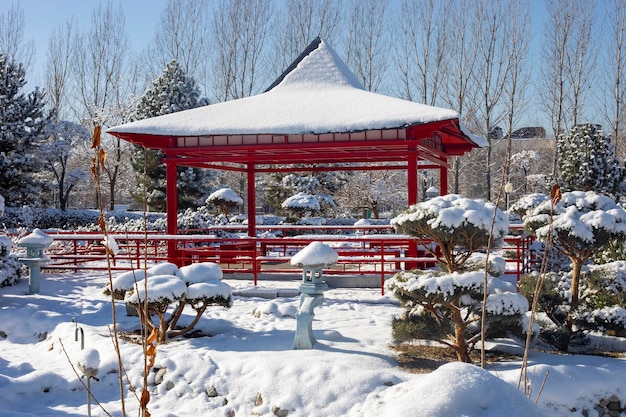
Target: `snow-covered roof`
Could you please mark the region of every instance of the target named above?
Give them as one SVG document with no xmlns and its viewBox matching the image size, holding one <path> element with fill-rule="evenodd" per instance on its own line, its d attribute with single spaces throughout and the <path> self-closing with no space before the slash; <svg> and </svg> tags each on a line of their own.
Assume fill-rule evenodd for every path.
<svg viewBox="0 0 626 417">
<path fill-rule="evenodd" d="M 158 137 L 204 137 L 218 135 L 297 135 L 396 129 L 404 129 L 411 126 L 450 120 L 454 122 L 456 133 L 475 146 L 486 146 L 486 140 L 473 135 L 462 126 L 459 113 L 453 110 L 435 107 L 367 91 L 363 87 L 332 48 L 324 40 L 317 38 L 265 93 L 257 95 L 142 120 L 110 128 L 106 132 L 135 142 L 133 135 L 144 135 L 142 144 L 150 148 L 150 140 L 144 136 L 153 134 L 154 147 L 162 147 Z"/>
</svg>

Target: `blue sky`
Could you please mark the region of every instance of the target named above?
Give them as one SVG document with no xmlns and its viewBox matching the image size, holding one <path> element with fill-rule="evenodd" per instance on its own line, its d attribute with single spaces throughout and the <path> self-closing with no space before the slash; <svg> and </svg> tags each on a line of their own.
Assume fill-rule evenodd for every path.
<svg viewBox="0 0 626 417">
<path fill-rule="evenodd" d="M 0 0 L 0 13 L 5 14 L 10 9 L 11 5 L 19 3 L 24 12 L 26 38 L 34 40 L 36 49 L 36 58 L 33 63 L 35 73 L 39 73 L 45 65 L 48 38 L 53 31 L 64 24 L 73 15 L 82 31 L 88 27 L 94 9 L 98 6 L 100 0 Z M 134 51 L 141 51 L 146 47 L 152 38 L 162 12 L 167 4 L 167 0 L 113 0 L 114 5 L 121 5 L 126 16 L 126 26 Z M 544 0 L 530 0 L 533 11 L 533 24 L 535 33 L 540 33 Z M 398 3 L 398 0 L 391 0 L 391 4 Z"/>
<path fill-rule="evenodd" d="M 6 14 L 13 4 L 19 4 L 24 12 L 25 26 L 25 37 L 34 41 L 36 49 L 36 58 L 33 63 L 33 76 L 37 78 L 45 66 L 48 38 L 55 29 L 64 25 L 69 18 L 73 16 L 77 22 L 81 31 L 88 28 L 94 10 L 101 1 L 93 0 L 0 0 L 0 14 Z M 114 6 L 121 5 L 126 17 L 126 27 L 132 47 L 136 51 L 141 51 L 146 47 L 154 35 L 155 28 L 159 21 L 161 13 L 167 4 L 167 0 L 113 0 Z"/>
<path fill-rule="evenodd" d="M 35 41 L 36 54 L 31 70 L 27 75 L 28 85 L 43 85 L 43 72 L 45 67 L 48 38 L 54 30 L 64 25 L 70 17 L 74 17 L 81 31 L 88 30 L 93 11 L 101 3 L 106 5 L 106 0 L 0 0 L 0 14 L 6 14 L 12 4 L 19 4 L 24 12 L 25 26 L 25 39 Z M 129 35 L 131 46 L 135 52 L 140 52 L 146 48 L 153 37 L 161 15 L 169 0 L 111 0 L 114 6 L 121 5 L 126 18 L 126 29 Z M 532 22 L 534 37 L 531 48 L 538 52 L 541 42 L 541 35 L 545 18 L 545 0 L 529 0 L 531 5 Z M 392 7 L 396 8 L 401 0 L 390 0 Z M 542 124 L 540 120 L 527 120 L 531 124 Z M 533 52 L 535 59 L 539 55 Z"/>
</svg>

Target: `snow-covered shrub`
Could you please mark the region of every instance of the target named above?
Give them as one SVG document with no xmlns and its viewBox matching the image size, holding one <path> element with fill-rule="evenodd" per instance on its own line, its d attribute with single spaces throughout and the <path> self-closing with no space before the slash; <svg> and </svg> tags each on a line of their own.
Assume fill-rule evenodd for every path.
<svg viewBox="0 0 626 417">
<path fill-rule="evenodd" d="M 229 285 L 221 281 L 223 274 L 219 265 L 209 262 L 188 265 L 180 268 L 173 264 L 169 263 L 158 264 L 145 271 L 141 270 L 133 271 L 121 274 L 113 280 L 113 292 L 124 291 L 132 291 L 131 295 L 126 297 L 127 301 L 136 308 L 143 326 L 150 331 L 157 328 L 159 344 L 170 338 L 176 337 L 189 332 L 195 327 L 205 310 L 210 306 L 220 306 L 228 308 L 232 307 L 232 291 Z M 190 306 L 196 314 L 193 320 L 184 327 L 177 325 L 186 306 Z M 152 316 L 157 317 L 158 323 L 153 322 Z"/>
<path fill-rule="evenodd" d="M 544 202 L 549 200 L 549 196 L 545 194 L 539 193 L 532 193 L 524 196 L 512 204 L 511 205 L 508 210 L 520 217 L 519 218 L 523 220 L 526 215 L 532 210 Z"/>
<path fill-rule="evenodd" d="M 480 253 L 475 253 L 462 265 L 458 272 L 485 271 L 485 264 L 486 254 Z M 506 262 L 504 258 L 500 256 L 490 255 L 487 267 L 487 271 L 490 276 L 495 277 L 500 277 L 506 272 Z"/>
<path fill-rule="evenodd" d="M 557 151 L 559 155 L 558 161 L 560 174 L 560 184 L 565 191 L 579 190 L 584 191 L 591 191 L 617 198 L 625 192 L 623 184 L 626 179 L 626 169 L 620 158 L 615 155 L 615 148 L 612 143 L 611 136 L 604 134 L 599 125 L 587 123 L 574 126 L 568 135 L 560 135 L 557 139 Z"/>
<path fill-rule="evenodd" d="M 4 234 L 0 234 L 0 287 L 14 285 L 20 277 L 21 271 L 21 263 L 11 256 L 12 242 L 10 238 Z M 0 194 L 0 218 L 4 215 L 5 208 L 4 203 L 4 199 Z"/>
<path fill-rule="evenodd" d="M 432 239 L 442 252 L 438 254 L 434 249 L 425 248 L 442 263 L 445 264 L 449 272 L 458 271 L 474 252 L 487 247 L 490 238 L 494 246 L 501 244 L 509 229 L 508 217 L 492 203 L 470 199 L 454 194 L 450 194 L 413 205 L 390 221 L 397 232 L 420 238 Z M 493 233 L 490 237 L 492 218 L 494 218 Z"/>
<path fill-rule="evenodd" d="M 222 188 L 210 194 L 206 200 L 206 205 L 212 205 L 216 206 L 219 212 L 223 217 L 227 218 L 229 214 L 235 210 L 239 206 L 243 204 L 243 199 L 238 195 L 230 188 Z"/>
<path fill-rule="evenodd" d="M 5 235 L 0 235 L 0 287 L 8 286 L 16 284 L 21 274 L 22 269 L 22 265 L 12 254 L 11 256 L 12 243 L 11 239 Z"/>
<path fill-rule="evenodd" d="M 543 283 L 538 301 L 539 310 L 544 313 L 551 323 L 542 327 L 541 334 L 542 338 L 560 348 L 565 348 L 569 339 L 583 340 L 584 334 L 590 331 L 602 332 L 609 335 L 626 336 L 626 261 L 619 261 L 601 265 L 589 265 L 582 269 L 579 303 L 572 312 L 573 330 L 572 335 L 567 331 L 566 324 L 568 314 L 571 310 L 571 280 L 572 272 L 550 273 L 544 274 Z M 520 292 L 532 301 L 539 273 L 526 274 L 520 281 Z"/>
<path fill-rule="evenodd" d="M 577 310 L 581 299 L 581 283 L 585 278 L 582 274 L 582 268 L 594 254 L 606 247 L 611 241 L 626 239 L 626 211 L 620 207 L 609 197 L 590 191 L 572 191 L 562 195 L 560 200 L 554 204 L 550 200 L 542 203 L 528 214 L 525 219 L 525 227 L 529 232 L 534 233 L 539 241 L 545 242 L 552 240 L 554 248 L 568 257 L 572 263 L 570 308 L 570 312 L 567 316 L 565 324 L 565 331 L 567 335 L 573 335 L 574 314 Z M 568 338 L 566 337 L 559 348 L 567 350 Z"/>
<path fill-rule="evenodd" d="M 301 192 L 288 198 L 281 203 L 281 207 L 293 216 L 300 219 L 306 216 L 310 216 L 321 211 L 321 209 L 319 200 L 315 196 L 304 192 Z"/>
<path fill-rule="evenodd" d="M 454 349 L 459 361 L 471 362 L 470 352 L 475 343 L 480 340 L 481 328 L 480 324 L 483 296 L 484 272 L 448 273 L 430 270 L 426 271 L 399 272 L 386 282 L 386 286 L 400 302 L 405 309 L 404 313 L 393 321 L 392 328 L 395 340 L 399 342 L 414 339 L 425 339 L 438 341 Z M 522 295 L 516 292 L 515 286 L 493 277 L 489 276 L 488 287 L 486 333 L 486 337 L 494 337 L 509 333 L 522 337 L 524 331 L 523 318 L 528 310 L 528 302 Z"/>
<path fill-rule="evenodd" d="M 191 230 L 198 234 L 200 230 L 207 229 L 216 222 L 215 217 L 211 214 L 206 206 L 201 206 L 195 210 L 190 208 L 181 213 L 178 213 L 177 221 L 179 230 Z"/>
</svg>

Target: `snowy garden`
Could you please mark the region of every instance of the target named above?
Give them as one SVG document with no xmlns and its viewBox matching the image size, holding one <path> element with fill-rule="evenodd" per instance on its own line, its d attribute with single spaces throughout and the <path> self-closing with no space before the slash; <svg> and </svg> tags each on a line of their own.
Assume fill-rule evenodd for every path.
<svg viewBox="0 0 626 417">
<path fill-rule="evenodd" d="M 142 92 L 123 103 L 86 103 L 79 123 L 62 119 L 58 102 L 48 109 L 42 89 L 24 95 L 26 66 L 0 52 L 0 170 L 0 312 L 0 417 L 110 416 L 344 417 L 498 417 L 505 416 L 626 417 L 626 170 L 612 137 L 595 124 L 575 122 L 568 132 L 559 118 L 554 141 L 553 172 L 537 174 L 538 152 L 511 150 L 518 63 L 510 56 L 501 96 L 511 98 L 496 110 L 509 118 L 508 141 L 491 122 L 493 107 L 473 111 L 486 119 L 479 135 L 473 134 L 457 111 L 381 94 L 353 72 L 326 40 L 317 35 L 263 93 L 239 92 L 235 80 L 224 80 L 224 101 L 209 104 L 184 62 L 170 58 Z M 461 74 L 445 74 L 453 92 Z M 509 240 L 529 242 L 527 246 L 506 246 Z M 245 265 L 234 273 L 231 263 Z M 434 81 L 424 73 L 424 86 Z M 107 97 L 123 95 L 109 90 Z"/>
</svg>

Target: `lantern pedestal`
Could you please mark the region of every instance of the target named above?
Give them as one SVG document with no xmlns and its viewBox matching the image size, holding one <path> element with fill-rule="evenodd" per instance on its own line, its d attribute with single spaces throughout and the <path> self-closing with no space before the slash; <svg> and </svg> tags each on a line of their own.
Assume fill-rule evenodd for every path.
<svg viewBox="0 0 626 417">
<path fill-rule="evenodd" d="M 328 286 L 322 279 L 322 268 L 311 268 L 303 267 L 303 282 L 299 288 L 301 293 L 300 298 L 300 304 L 296 316 L 297 326 L 293 345 L 293 349 L 312 349 L 313 345 L 316 341 L 312 328 L 312 323 L 314 316 L 314 311 L 315 307 L 322 305 L 324 300 L 323 292 L 327 290 Z"/>
</svg>

